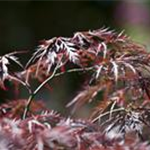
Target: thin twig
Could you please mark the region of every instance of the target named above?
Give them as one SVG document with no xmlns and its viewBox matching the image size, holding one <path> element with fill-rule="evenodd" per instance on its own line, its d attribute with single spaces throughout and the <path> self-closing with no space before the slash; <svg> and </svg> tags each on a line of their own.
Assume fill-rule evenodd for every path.
<svg viewBox="0 0 150 150">
<path fill-rule="evenodd" d="M 66 73 L 78 72 L 89 71 L 93 69 L 95 67 L 88 67 L 86 68 L 77 68 L 68 70 L 68 71 L 56 73 L 54 76 L 55 77 L 57 77 Z"/>
<path fill-rule="evenodd" d="M 30 105 L 32 101 L 35 96 L 45 84 L 47 84 L 54 76 L 57 71 L 57 69 L 61 66 L 57 65 L 54 70 L 50 77 L 49 77 L 37 87 L 34 91 L 34 92 L 31 93 L 29 97 L 26 105 L 25 108 L 22 119 L 25 119 L 29 110 Z"/>
<path fill-rule="evenodd" d="M 49 77 L 36 88 L 34 92 L 30 92 L 30 95 L 27 102 L 23 115 L 22 119 L 25 119 L 29 110 L 30 105 L 32 101 L 35 96 L 40 90 L 43 86 L 47 84 L 53 77 L 57 77 L 66 73 L 78 72 L 83 71 L 88 71 L 93 69 L 93 67 L 83 68 L 81 68 L 71 69 L 65 72 L 56 73 L 58 69 L 59 68 L 62 66 L 58 65 L 57 65 L 54 70 L 50 77 Z"/>
<path fill-rule="evenodd" d="M 29 94 L 33 93 L 32 92 L 29 84 L 28 83 L 23 81 L 19 78 L 11 76 L 9 76 L 9 78 L 15 81 L 17 81 L 23 85 L 28 91 Z"/>
</svg>

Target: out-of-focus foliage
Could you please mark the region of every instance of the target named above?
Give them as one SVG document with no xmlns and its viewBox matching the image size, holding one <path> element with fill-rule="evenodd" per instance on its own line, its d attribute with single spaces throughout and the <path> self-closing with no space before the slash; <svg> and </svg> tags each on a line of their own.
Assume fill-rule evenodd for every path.
<svg viewBox="0 0 150 150">
<path fill-rule="evenodd" d="M 119 30 L 125 29 L 126 33 L 127 33 L 136 41 L 143 44 L 149 48 L 149 13 L 149 2 L 145 0 L 143 1 L 127 0 L 117 1 L 113 0 L 107 1 L 101 0 L 103 1 L 75 1 L 71 2 L 67 1 L 24 1 L 8 2 L 0 1 L 0 45 L 1 55 L 9 52 L 13 50 L 18 51 L 26 50 L 30 52 L 31 50 L 35 49 L 35 45 L 37 45 L 37 41 L 51 38 L 57 36 L 71 36 L 73 32 L 99 28 L 99 27 L 104 26 L 108 26 L 113 28 Z M 44 95 L 40 94 L 36 97 L 41 100 L 43 96 L 48 102 L 48 105 L 52 108 L 59 110 L 66 114 L 67 112 L 63 110 L 63 107 L 67 101 L 68 101 L 78 92 L 78 88 L 82 88 L 83 86 L 79 84 L 86 78 L 75 72 L 72 76 L 68 75 L 65 75 L 62 80 L 55 80 L 54 83 L 53 91 L 50 95 L 48 90 L 44 90 L 45 94 Z M 13 94 L 14 87 L 11 83 L 6 81 L 6 88 L 9 89 L 9 92 L 5 91 L 1 91 L 0 94 L 2 98 L 1 101 L 5 101 L 7 99 L 16 98 Z M 80 115 L 87 116 L 86 114 L 90 112 L 89 106 L 83 108 L 83 111 L 78 112 Z M 20 57 L 24 65 L 30 55 L 25 55 L 28 57 Z M 20 95 L 25 98 L 27 93 L 23 90 Z M 33 84 L 37 85 L 37 82 L 33 82 Z M 61 83 L 58 87 L 57 82 Z M 42 81 L 40 77 L 38 79 Z M 54 101 L 52 104 L 52 99 Z M 59 91 L 59 94 L 56 92 Z"/>
</svg>

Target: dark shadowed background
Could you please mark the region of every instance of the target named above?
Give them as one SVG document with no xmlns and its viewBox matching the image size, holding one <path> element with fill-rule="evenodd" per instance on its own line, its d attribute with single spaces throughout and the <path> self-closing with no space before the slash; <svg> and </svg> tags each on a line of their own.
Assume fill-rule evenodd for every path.
<svg viewBox="0 0 150 150">
<path fill-rule="evenodd" d="M 114 0 L 107 1 L 109 0 L 96 1 L 30 1 L 0 1 L 0 54 L 2 55 L 8 52 L 15 51 L 25 50 L 29 51 L 33 51 L 37 46 L 39 41 L 45 39 L 49 39 L 55 36 L 72 36 L 74 32 L 79 31 L 83 31 L 101 28 L 103 26 L 111 28 L 109 29 L 114 29 L 119 32 L 123 30 L 136 41 L 145 44 L 149 49 L 150 45 L 150 1 L 134 0 Z M 53 91 L 51 92 L 45 89 L 38 94 L 36 98 L 45 100 L 50 108 L 54 109 L 61 112 L 65 114 L 68 110 L 64 108 L 67 102 L 72 99 L 83 86 L 82 81 L 84 81 L 84 77 L 79 74 L 64 75 L 62 78 L 51 83 Z M 1 91 L 0 95 L 2 101 L 6 99 L 11 99 L 15 96 L 7 91 Z M 80 116 L 85 117 L 89 112 L 89 106 L 84 106 L 80 112 Z M 19 98 L 27 98 L 28 96 L 26 92 L 22 92 Z M 24 64 L 30 56 L 26 57 L 22 56 L 21 59 Z M 37 82 L 32 86 L 37 86 L 38 84 Z M 11 90 L 13 88 L 10 83 Z"/>
</svg>

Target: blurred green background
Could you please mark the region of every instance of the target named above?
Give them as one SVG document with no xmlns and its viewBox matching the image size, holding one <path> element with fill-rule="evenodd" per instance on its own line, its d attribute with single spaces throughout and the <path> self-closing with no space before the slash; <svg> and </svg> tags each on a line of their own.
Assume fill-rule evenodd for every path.
<svg viewBox="0 0 150 150">
<path fill-rule="evenodd" d="M 31 0 L 27 1 L 0 1 L 0 54 L 2 55 L 8 52 L 13 51 L 25 50 L 32 51 L 35 49 L 39 41 L 45 39 L 49 39 L 55 36 L 72 36 L 74 32 L 79 31 L 83 31 L 101 28 L 103 26 L 111 28 L 109 29 L 114 29 L 119 32 L 123 30 L 134 40 L 143 44 L 149 49 L 150 45 L 150 2 L 142 0 L 119 0 L 83 1 L 34 1 Z M 58 111 L 62 113 L 67 114 L 69 109 L 64 109 L 67 102 L 73 98 L 83 87 L 84 76 L 78 74 L 64 75 L 62 78 L 51 83 L 53 90 L 51 93 L 45 89 L 38 94 L 36 98 L 45 100 L 50 108 Z M 86 106 L 81 108 L 77 115 L 85 117 L 90 113 L 89 108 L 91 106 Z M 7 91 L 2 91 L 0 94 L 2 100 L 9 99 L 14 97 L 12 93 Z M 27 98 L 28 96 L 26 92 L 22 92 L 21 98 Z M 24 57 L 23 55 L 22 62 L 25 63 L 29 57 Z M 36 86 L 40 83 L 36 83 L 32 86 Z"/>
</svg>

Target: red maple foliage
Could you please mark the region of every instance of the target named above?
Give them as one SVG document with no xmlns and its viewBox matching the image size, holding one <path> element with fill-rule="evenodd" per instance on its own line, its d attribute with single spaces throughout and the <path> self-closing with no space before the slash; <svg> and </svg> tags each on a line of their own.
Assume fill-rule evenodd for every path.
<svg viewBox="0 0 150 150">
<path fill-rule="evenodd" d="M 55 37 L 49 40 L 43 40 L 24 67 L 16 56 L 18 52 L 10 53 L 0 57 L 0 84 L 1 88 L 5 89 L 5 85 L 4 82 L 6 79 L 12 82 L 20 83 L 27 88 L 30 97 L 26 100 L 13 100 L 0 105 L 0 149 L 5 150 L 77 150 L 142 150 L 150 150 L 149 139 L 150 115 L 150 54 L 145 47 L 133 41 L 122 32 L 118 34 L 114 31 L 103 28 L 97 30 L 82 32 L 76 32 L 73 36 L 68 38 L 64 37 Z M 92 114 L 90 115 L 88 120 L 81 119 L 73 119 L 61 116 L 61 115 L 47 108 L 43 103 L 33 100 L 35 96 L 45 85 L 49 86 L 48 83 L 52 78 L 71 72 L 83 72 L 90 76 L 87 80 L 84 89 L 79 92 L 67 105 L 67 107 L 73 107 L 73 111 L 86 104 L 98 99 L 98 103 Z M 30 82 L 33 78 L 40 81 L 40 85 L 34 90 L 32 90 Z M 21 67 L 21 71 L 17 72 L 11 68 L 12 64 Z M 75 64 L 72 68 L 66 67 L 69 63 Z M 101 92 L 102 94 L 101 99 L 96 96 Z"/>
</svg>

